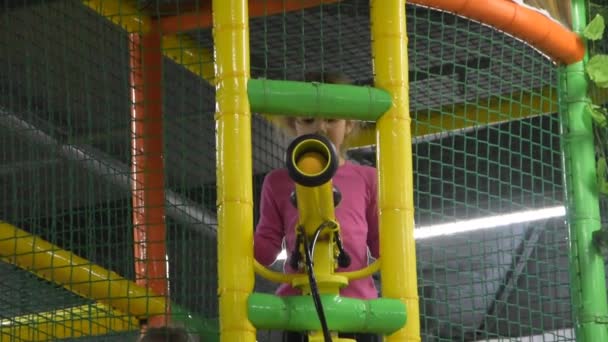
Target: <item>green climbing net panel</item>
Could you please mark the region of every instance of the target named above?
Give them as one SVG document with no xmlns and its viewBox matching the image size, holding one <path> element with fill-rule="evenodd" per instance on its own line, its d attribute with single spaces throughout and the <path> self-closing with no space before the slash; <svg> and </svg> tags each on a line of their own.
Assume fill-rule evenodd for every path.
<svg viewBox="0 0 608 342">
<path fill-rule="evenodd" d="M 80 1 L 23 0 L 0 2 L 0 272 L 0 341 L 40 341 L 64 338 L 96 341 L 135 340 L 140 324 L 129 305 L 122 309 L 106 303 L 115 297 L 104 294 L 99 299 L 73 289 L 60 274 L 56 258 L 37 271 L 22 261 L 28 256 L 45 259 L 28 241 L 46 243 L 86 268 L 94 266 L 130 282 L 151 280 L 138 274 L 135 264 L 143 258 L 135 254 L 134 212 L 163 210 L 164 241 L 149 241 L 166 245 L 166 273 L 158 275 L 169 287 L 171 303 L 196 319 L 185 324 L 191 332 L 212 331 L 218 315 L 216 250 L 215 91 L 208 75 L 213 75 L 213 38 L 209 22 L 164 41 L 161 78 L 142 87 L 161 87 L 162 120 L 157 118 L 162 138 L 163 187 L 138 188 L 160 194 L 162 205 L 135 206 L 132 188 L 139 172 L 133 169 L 134 106 L 158 107 L 159 101 L 133 99 L 132 36 L 121 26 L 128 22 L 132 33 L 144 33 L 146 20 L 205 13 L 208 1 L 180 0 L 98 0 L 108 12 L 98 13 Z M 568 265 L 568 233 L 563 212 L 564 196 L 557 95 L 558 69 L 549 59 L 519 40 L 471 20 L 409 3 L 406 7 L 409 50 L 410 110 L 412 118 L 417 265 L 421 313 L 422 341 L 487 341 L 543 335 L 544 341 L 574 341 Z M 323 5 L 279 8 L 263 0 L 250 9 L 251 78 L 301 81 L 309 71 L 341 72 L 360 85 L 373 85 L 369 24 L 369 1 L 347 0 Z M 252 121 L 253 177 L 256 219 L 261 181 L 269 171 L 283 165 L 283 156 L 289 137 L 256 112 Z M 346 154 L 353 162 L 375 166 L 377 152 L 369 136 L 374 124 L 365 121 Z M 258 341 L 280 341 L 281 331 L 258 331 Z M 257 277 L 256 291 L 272 293 L 277 286 Z M 606 12 L 607 2 L 596 0 L 589 13 Z M 593 45 L 606 53 L 606 37 Z M 97 280 L 86 278 L 79 285 L 92 286 Z M 473 229 L 444 236 L 449 230 Z M 116 4 L 125 5 L 120 12 L 112 11 Z M 282 260 L 272 266 L 280 271 Z"/>
</svg>

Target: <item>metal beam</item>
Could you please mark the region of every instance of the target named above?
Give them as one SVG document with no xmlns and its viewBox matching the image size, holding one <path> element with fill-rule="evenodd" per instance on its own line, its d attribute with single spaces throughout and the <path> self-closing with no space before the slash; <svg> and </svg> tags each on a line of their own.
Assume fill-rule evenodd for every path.
<svg viewBox="0 0 608 342">
<path fill-rule="evenodd" d="M 49 149 L 69 161 L 73 162 L 99 177 L 103 178 L 127 193 L 130 192 L 132 178 L 128 166 L 99 151 L 85 145 L 70 145 L 61 143 L 34 125 L 0 107 L 0 125 L 10 130 L 19 132 L 19 137 Z M 165 194 L 166 214 L 181 224 L 210 238 L 216 238 L 216 214 L 202 208 L 197 204 L 168 189 Z"/>
<path fill-rule="evenodd" d="M 47 159 L 20 161 L 11 162 L 4 164 L 0 164 L 0 176 L 9 175 L 22 172 L 27 172 L 28 170 L 37 169 L 53 165 L 61 161 L 61 159 L 57 158 L 49 158 Z"/>
<path fill-rule="evenodd" d="M 510 296 L 517 287 L 518 281 L 529 261 L 532 253 L 536 247 L 543 231 L 545 230 L 546 222 L 536 224 L 526 233 L 526 237 L 521 241 L 517 249 L 519 252 L 513 265 L 511 270 L 506 274 L 504 283 L 499 289 L 494 300 L 487 310 L 486 317 L 496 316 L 502 313 L 507 306 L 507 303 Z M 485 331 L 485 320 L 481 322 L 478 331 Z"/>
</svg>

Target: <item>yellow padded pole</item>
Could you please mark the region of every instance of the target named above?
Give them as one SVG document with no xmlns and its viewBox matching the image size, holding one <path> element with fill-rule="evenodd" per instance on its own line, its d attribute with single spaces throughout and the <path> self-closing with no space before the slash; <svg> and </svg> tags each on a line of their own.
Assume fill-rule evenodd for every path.
<svg viewBox="0 0 608 342">
<path fill-rule="evenodd" d="M 163 54 L 196 75 L 200 77 L 212 85 L 214 85 L 214 75 L 213 52 L 199 46 L 197 42 L 190 38 L 184 35 L 164 35 L 162 38 L 162 48 Z"/>
<path fill-rule="evenodd" d="M 408 54 L 407 46 L 405 0 L 371 0 L 370 5 L 372 48 L 373 63 L 376 87 L 386 90 L 393 96 L 393 106 L 377 121 L 377 160 L 379 179 L 379 203 L 380 241 L 382 292 L 384 297 L 400 299 L 407 306 L 407 322 L 404 328 L 385 338 L 385 341 L 420 341 L 419 307 L 417 290 L 415 244 L 413 235 L 414 221 L 412 159 L 411 138 L 411 119 L 409 113 Z"/>
<path fill-rule="evenodd" d="M 253 251 L 253 210 L 252 177 L 251 134 L 251 116 L 247 90 L 247 82 L 250 76 L 249 47 L 248 9 L 246 0 L 213 0 L 213 32 L 216 61 L 215 71 L 216 91 L 216 151 L 218 198 L 217 206 L 218 216 L 218 268 L 220 324 L 220 342 L 256 342 L 256 330 L 247 318 L 247 299 L 254 286 Z"/>
<path fill-rule="evenodd" d="M 90 336 L 98 336 L 112 333 L 136 330 L 139 326 L 139 321 L 133 317 L 107 307 L 101 304 L 95 304 L 59 309 L 53 311 L 28 314 L 9 318 L 0 318 L 0 342 L 23 341 L 43 341 Z"/>
<path fill-rule="evenodd" d="M 149 315 L 164 314 L 166 303 L 164 297 L 156 296 L 147 289 L 137 285 L 115 273 L 48 242 L 42 239 L 5 222 L 0 221 L 0 258 L 21 268 L 29 271 L 40 277 L 63 286 L 67 289 L 84 297 L 94 299 L 108 306 L 137 317 L 143 318 Z"/>
<path fill-rule="evenodd" d="M 150 30 L 151 24 L 150 18 L 146 15 L 141 13 L 137 8 L 137 0 L 83 0 L 83 4 L 90 8 L 94 11 L 105 17 L 117 25 L 123 27 L 128 33 L 146 33 Z"/>
<path fill-rule="evenodd" d="M 212 51 L 200 47 L 196 41 L 185 35 L 181 34 L 164 34 L 161 31 L 162 37 L 162 53 L 194 74 L 205 80 L 210 84 L 214 84 L 213 55 Z M 153 21 L 147 14 L 143 13 L 137 9 L 137 2 L 133 0 L 83 0 L 83 4 L 107 19 L 116 25 L 121 27 L 129 33 L 135 33 L 144 34 L 149 32 L 153 29 L 158 29 L 158 23 Z"/>
</svg>

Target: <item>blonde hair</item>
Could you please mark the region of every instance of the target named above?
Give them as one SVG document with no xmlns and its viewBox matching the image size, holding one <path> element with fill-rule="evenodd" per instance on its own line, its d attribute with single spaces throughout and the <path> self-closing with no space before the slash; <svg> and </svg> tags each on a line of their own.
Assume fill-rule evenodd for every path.
<svg viewBox="0 0 608 342">
<path fill-rule="evenodd" d="M 312 72 L 307 72 L 304 77 L 304 82 L 314 82 L 332 84 L 353 84 L 354 82 L 352 79 L 343 73 L 339 72 L 327 71 L 319 72 L 321 71 L 316 71 Z M 295 127 L 295 122 L 296 118 L 292 116 L 275 116 L 272 121 L 286 134 L 292 136 L 296 136 Z M 359 131 L 362 122 L 355 120 L 346 120 L 352 123 L 352 128 L 345 138 L 345 142 L 344 147 L 348 146 L 349 139 L 348 138 L 356 135 Z"/>
</svg>

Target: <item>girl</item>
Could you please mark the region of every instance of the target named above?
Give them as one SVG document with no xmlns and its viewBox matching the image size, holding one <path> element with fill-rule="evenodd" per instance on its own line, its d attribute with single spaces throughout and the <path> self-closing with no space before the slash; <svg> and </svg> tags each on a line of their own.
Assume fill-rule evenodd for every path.
<svg viewBox="0 0 608 342">
<path fill-rule="evenodd" d="M 351 266 L 337 271 L 347 271 L 360 269 L 368 265 L 368 250 L 375 259 L 379 255 L 377 203 L 377 178 L 375 168 L 353 164 L 345 160 L 340 152 L 339 167 L 332 181 L 334 186 L 342 193 L 342 200 L 334 211 L 341 228 L 341 236 L 345 250 L 351 258 Z M 262 189 L 260 209 L 260 219 L 257 225 L 254 237 L 254 252 L 256 260 L 267 267 L 272 264 L 281 250 L 283 239 L 286 243 L 287 255 L 291 256 L 295 246 L 296 233 L 295 228 L 298 221 L 298 212 L 290 201 L 290 195 L 295 187 L 286 169 L 278 169 L 271 172 L 265 177 Z M 304 117 L 292 118 L 283 117 L 283 125 L 290 134 L 297 136 L 313 133 L 323 135 L 332 141 L 338 151 L 342 152 L 345 140 L 355 129 L 356 122 L 339 119 L 321 119 Z M 364 299 L 377 298 L 378 294 L 371 276 L 366 278 L 350 281 L 348 286 L 341 289 L 340 296 Z M 313 81 L 331 83 L 352 83 L 344 75 L 329 73 L 321 74 L 308 74 L 307 81 Z M 377 336 L 369 334 L 340 334 L 341 337 L 353 338 L 360 342 L 371 342 L 378 341 Z M 278 296 L 299 295 L 299 291 L 288 284 L 282 284 L 277 291 Z M 285 332 L 283 341 L 296 342 L 307 341 L 306 335 L 292 332 Z M 284 273 L 294 273 L 298 271 L 290 267 L 289 258 L 284 265 Z"/>
</svg>

